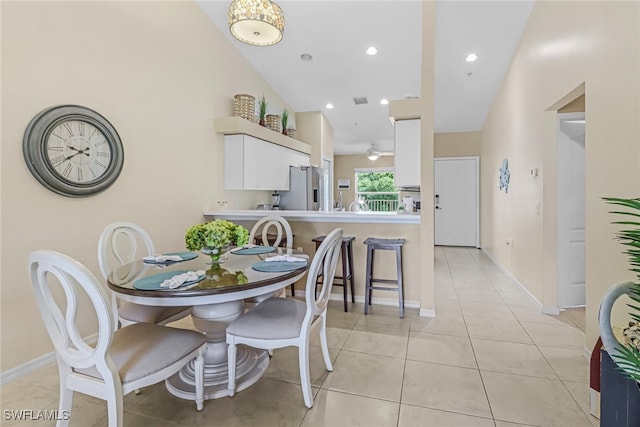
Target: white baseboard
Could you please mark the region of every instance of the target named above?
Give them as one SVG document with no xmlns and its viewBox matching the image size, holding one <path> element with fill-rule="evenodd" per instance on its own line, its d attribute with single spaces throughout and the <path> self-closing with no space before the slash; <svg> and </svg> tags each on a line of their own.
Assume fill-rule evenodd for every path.
<svg viewBox="0 0 640 427">
<path fill-rule="evenodd" d="M 0 385 L 8 383 L 21 377 L 53 363 L 55 363 L 56 359 L 55 352 L 51 352 L 37 358 L 0 373 Z"/>
<path fill-rule="evenodd" d="M 374 304 L 390 306 L 398 307 L 398 298 L 385 298 L 373 297 L 371 302 Z M 405 308 L 420 308 L 420 302 L 418 301 L 404 300 Z M 330 296 L 330 300 L 335 301 L 343 301 L 343 294 L 333 293 Z M 305 297 L 305 291 L 300 290 L 296 290 L 295 297 Z M 355 296 L 356 303 L 364 303 L 364 296 Z"/>
<path fill-rule="evenodd" d="M 515 277 L 494 258 L 493 255 L 484 248 L 481 248 L 482 252 L 506 275 L 518 285 L 525 293 L 529 298 L 538 308 L 543 314 L 550 314 L 557 315 L 561 312 L 556 308 L 548 307 L 544 307 L 542 303 Z"/>
<path fill-rule="evenodd" d="M 422 317 L 436 318 L 436 314 L 435 310 L 431 309 L 420 308 L 419 316 Z"/>
<path fill-rule="evenodd" d="M 543 306 L 541 310 L 542 314 L 555 315 L 557 315 L 556 316 L 560 314 L 560 309 L 556 307 L 545 307 Z"/>
<path fill-rule="evenodd" d="M 32 360 L 0 373 L 0 385 L 8 383 L 21 377 L 36 371 L 48 365 L 56 362 L 56 357 L 55 350 Z M 95 344 L 97 340 L 97 332 L 86 337 L 85 340 L 89 346 Z"/>
</svg>

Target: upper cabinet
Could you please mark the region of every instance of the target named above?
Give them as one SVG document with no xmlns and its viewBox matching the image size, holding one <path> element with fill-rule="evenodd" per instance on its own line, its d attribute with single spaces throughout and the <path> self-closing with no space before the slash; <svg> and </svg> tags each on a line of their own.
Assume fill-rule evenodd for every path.
<svg viewBox="0 0 640 427">
<path fill-rule="evenodd" d="M 224 189 L 229 190 L 277 190 L 284 191 L 289 190 L 289 166 L 302 166 L 309 165 L 309 155 L 247 135 L 225 135 L 225 154 Z"/>
<path fill-rule="evenodd" d="M 394 178 L 396 187 L 415 187 L 420 186 L 420 147 L 421 143 L 420 124 L 420 119 L 413 119 L 409 120 L 395 120 L 395 133 Z"/>
<path fill-rule="evenodd" d="M 225 156 L 224 189 L 229 190 L 289 190 L 289 166 L 309 166 L 311 147 L 303 142 L 278 133 L 239 117 L 226 117 L 215 119 L 216 132 L 225 134 Z"/>
</svg>

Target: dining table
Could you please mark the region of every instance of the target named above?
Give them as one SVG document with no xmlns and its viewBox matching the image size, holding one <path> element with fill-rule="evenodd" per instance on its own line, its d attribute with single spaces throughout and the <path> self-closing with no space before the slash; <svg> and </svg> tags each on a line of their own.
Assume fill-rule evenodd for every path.
<svg viewBox="0 0 640 427">
<path fill-rule="evenodd" d="M 210 256 L 194 252 L 175 252 L 169 258 L 180 257 L 181 261 L 155 262 L 163 257 L 148 260 L 140 259 L 117 268 L 108 277 L 108 286 L 120 299 L 138 304 L 154 306 L 192 306 L 192 318 L 195 328 L 206 335 L 207 349 L 204 358 L 204 399 L 213 399 L 228 396 L 228 374 L 226 334 L 226 327 L 246 311 L 244 299 L 277 293 L 305 276 L 311 260 L 306 254 L 285 249 L 286 248 L 256 247 L 230 249 L 222 258 L 221 263 L 212 265 Z M 263 376 L 269 366 L 269 355 L 267 351 L 241 345 L 237 350 L 236 377 L 236 392 L 248 388 Z M 195 400 L 195 362 L 191 361 L 182 370 L 166 380 L 166 387 L 171 394 L 184 399 Z M 186 272 L 196 272 L 198 278 L 173 289 L 166 287 L 166 281 Z M 286 260 L 270 262 L 276 255 Z"/>
</svg>

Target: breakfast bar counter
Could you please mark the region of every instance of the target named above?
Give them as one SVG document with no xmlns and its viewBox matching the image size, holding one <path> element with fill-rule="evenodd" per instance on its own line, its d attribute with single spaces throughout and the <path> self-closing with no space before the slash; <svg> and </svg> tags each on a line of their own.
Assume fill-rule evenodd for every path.
<svg viewBox="0 0 640 427">
<path fill-rule="evenodd" d="M 381 212 L 361 211 L 357 212 L 343 211 L 310 211 L 288 210 L 223 210 L 217 211 L 204 212 L 204 216 L 208 220 L 215 218 L 220 218 L 232 221 L 241 221 L 245 220 L 254 221 L 268 215 L 276 215 L 284 217 L 287 221 L 308 222 L 353 223 L 375 223 L 398 224 L 420 224 L 420 213 L 398 214 L 394 212 Z"/>
<path fill-rule="evenodd" d="M 224 210 L 203 213 L 205 220 L 226 219 L 242 225 L 250 229 L 257 220 L 269 215 L 283 216 L 290 223 L 294 236 L 294 249 L 301 250 L 310 255 L 315 254 L 315 244 L 312 239 L 319 236 L 326 235 L 335 228 L 343 228 L 345 236 L 353 236 L 354 277 L 356 302 L 364 302 L 365 273 L 367 249 L 364 241 L 370 237 L 397 239 L 406 239 L 402 251 L 404 278 L 404 298 L 406 307 L 420 307 L 421 295 L 421 281 L 420 272 L 421 258 L 420 233 L 420 214 L 400 214 L 381 212 L 305 211 L 271 210 Z M 392 279 L 396 278 L 396 263 L 391 251 L 384 251 L 376 256 L 375 277 Z M 373 304 L 397 305 L 397 296 L 396 292 L 373 291 Z M 342 300 L 342 288 L 336 285 L 332 291 L 332 299 Z M 302 280 L 295 285 L 298 295 L 301 295 L 304 288 Z"/>
</svg>

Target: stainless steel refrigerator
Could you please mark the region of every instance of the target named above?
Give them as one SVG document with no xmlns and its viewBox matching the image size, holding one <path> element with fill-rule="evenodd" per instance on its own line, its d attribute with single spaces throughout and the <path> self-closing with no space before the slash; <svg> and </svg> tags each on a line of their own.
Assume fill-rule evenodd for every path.
<svg viewBox="0 0 640 427">
<path fill-rule="evenodd" d="M 287 210 L 319 210 L 325 205 L 326 193 L 326 174 L 322 168 L 315 166 L 289 166 L 290 191 L 282 191 L 280 194 L 280 209 Z"/>
</svg>

